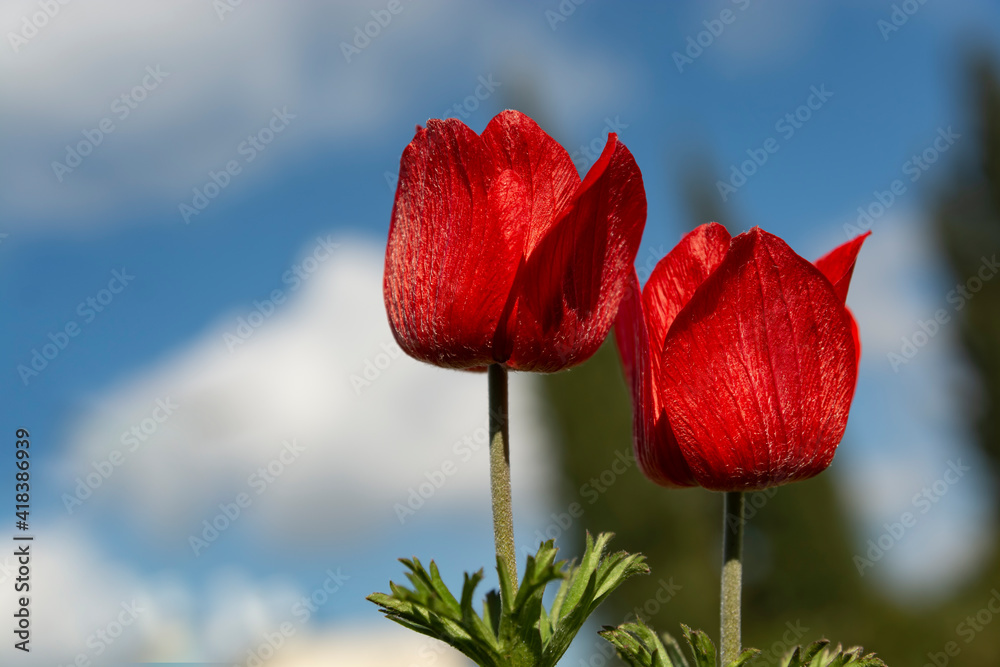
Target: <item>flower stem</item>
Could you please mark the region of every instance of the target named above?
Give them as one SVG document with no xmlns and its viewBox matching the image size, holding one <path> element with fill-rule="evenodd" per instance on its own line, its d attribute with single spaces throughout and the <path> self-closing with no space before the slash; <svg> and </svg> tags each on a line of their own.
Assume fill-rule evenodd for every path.
<svg viewBox="0 0 1000 667">
<path fill-rule="evenodd" d="M 727 666 L 738 658 L 741 650 L 741 604 L 744 515 L 744 492 L 725 492 L 724 497 L 723 538 L 723 561 L 721 581 L 721 660 L 723 667 Z"/>
<path fill-rule="evenodd" d="M 511 492 L 508 417 L 508 372 L 502 365 L 494 364 L 488 367 L 489 401 L 490 459 L 492 504 L 495 541 L 497 557 L 507 570 L 515 594 L 517 590 L 517 573 L 511 502 Z"/>
</svg>

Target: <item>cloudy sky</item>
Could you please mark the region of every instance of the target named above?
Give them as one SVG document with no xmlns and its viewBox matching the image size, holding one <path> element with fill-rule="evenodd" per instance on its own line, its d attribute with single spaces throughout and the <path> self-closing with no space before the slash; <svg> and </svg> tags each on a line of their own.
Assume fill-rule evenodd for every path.
<svg viewBox="0 0 1000 667">
<path fill-rule="evenodd" d="M 860 321 L 865 353 L 854 412 L 836 470 L 843 496 L 858 518 L 858 549 L 911 506 L 913 495 L 942 476 L 953 460 L 976 464 L 955 413 L 967 382 L 946 325 L 902 366 L 889 359 L 946 300 L 953 283 L 936 261 L 919 208 L 964 150 L 971 128 L 960 106 L 960 68 L 971 47 L 998 40 L 1000 10 L 989 0 L 929 4 L 892 24 L 893 2 L 726 1 L 669 3 L 549 2 L 471 3 L 401 0 L 394 15 L 386 2 L 249 3 L 218 0 L 52 2 L 11 0 L 0 5 L 0 286 L 4 433 L 27 427 L 33 442 L 32 532 L 38 535 L 35 664 L 68 663 L 81 654 L 123 661 L 243 661 L 286 622 L 295 630 L 273 664 L 372 664 L 371 643 L 413 641 L 384 664 L 449 664 L 450 657 L 379 620 L 362 597 L 399 575 L 396 555 L 427 553 L 442 539 L 450 546 L 440 558 L 450 579 L 490 558 L 483 377 L 426 367 L 398 354 L 380 301 L 382 257 L 399 157 L 415 126 L 432 117 L 458 116 L 478 131 L 505 106 L 527 106 L 585 169 L 612 128 L 635 155 L 647 185 L 649 220 L 639 263 L 660 258 L 692 224 L 681 195 L 681 180 L 705 160 L 733 187 L 717 194 L 741 224 L 761 224 L 811 259 L 848 238 L 860 215 L 898 177 L 907 188 L 872 224 L 849 302 Z M 972 470 L 871 574 L 890 595 L 934 595 L 947 590 L 983 558 L 978 495 L 985 482 Z M 515 500 L 519 539 L 529 541 L 552 505 L 545 421 L 534 407 L 531 377 L 516 377 L 512 386 Z M 732 176 L 772 138 L 779 147 L 742 182 Z M 251 500 L 213 539 L 207 527 L 242 495 Z M 924 170 L 909 162 L 943 135 L 955 137 Z M 131 620 L 119 638 L 107 646 L 92 637 L 122 617 Z M 327 599 L 305 620 L 296 602 L 319 592 Z M 449 461 L 458 471 L 434 487 Z"/>
</svg>

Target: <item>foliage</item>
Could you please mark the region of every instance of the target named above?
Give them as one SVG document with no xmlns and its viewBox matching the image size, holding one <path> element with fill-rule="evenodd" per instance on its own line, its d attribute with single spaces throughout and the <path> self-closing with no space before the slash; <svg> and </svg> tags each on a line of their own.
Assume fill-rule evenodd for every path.
<svg viewBox="0 0 1000 667">
<path fill-rule="evenodd" d="M 616 628 L 606 627 L 600 634 L 614 645 L 620 656 L 630 667 L 716 667 L 716 647 L 706 633 L 681 625 L 692 657 L 691 662 L 686 658 L 677 641 L 667 633 L 660 637 L 642 622 L 625 624 Z M 823 639 L 806 646 L 796 646 L 788 651 L 780 661 L 780 667 L 886 667 L 885 663 L 873 654 L 864 655 L 860 646 L 845 650 L 839 645 L 833 647 L 828 640 Z M 753 667 L 760 653 L 758 649 L 745 649 L 737 659 L 724 667 Z"/>
<path fill-rule="evenodd" d="M 635 575 L 649 573 L 643 557 L 622 552 L 605 554 L 605 549 L 613 534 L 605 533 L 594 539 L 587 534 L 586 549 L 579 565 L 555 560 L 557 550 L 551 540 L 541 544 L 537 553 L 528 557 L 523 580 L 515 594 L 512 578 L 498 559 L 500 590 L 487 592 L 480 616 L 473 607 L 474 591 L 483 578 L 483 571 L 465 575 L 460 600 L 453 596 L 442 580 L 435 562 L 431 561 L 429 572 L 416 558 L 403 560 L 412 589 L 390 582 L 391 594 L 374 593 L 368 599 L 378 605 L 387 617 L 405 627 L 440 640 L 454 647 L 482 667 L 554 667 L 589 616 L 625 580 Z M 542 603 L 547 584 L 560 579 L 561 584 L 549 611 Z"/>
</svg>

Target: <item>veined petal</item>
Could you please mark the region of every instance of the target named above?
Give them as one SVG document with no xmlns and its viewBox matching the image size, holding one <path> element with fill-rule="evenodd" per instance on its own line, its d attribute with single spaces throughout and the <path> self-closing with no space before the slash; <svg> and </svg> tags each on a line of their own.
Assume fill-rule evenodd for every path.
<svg viewBox="0 0 1000 667">
<path fill-rule="evenodd" d="M 645 476 L 662 486 L 671 487 L 695 486 L 694 478 L 679 448 L 659 398 L 655 375 L 653 371 L 651 354 L 638 278 L 633 270 L 614 325 L 615 338 L 631 394 L 633 409 L 633 446 L 637 461 Z"/>
<path fill-rule="evenodd" d="M 403 152 L 386 253 L 384 293 L 390 323 L 398 343 L 410 355 L 437 365 L 458 368 L 481 366 L 494 362 L 492 342 L 522 255 L 510 249 L 523 247 L 523 218 L 526 214 L 524 186 L 511 170 L 497 172 L 491 157 L 480 137 L 458 120 L 430 120 Z"/>
<path fill-rule="evenodd" d="M 857 375 L 855 344 L 849 316 L 834 288 L 818 269 L 792 251 L 781 239 L 756 228 L 735 238 L 725 259 L 700 287 L 671 325 L 663 348 L 662 369 L 664 407 L 685 458 L 699 484 L 713 490 L 728 491 L 760 489 L 814 476 L 829 465 L 846 426 Z"/>
<path fill-rule="evenodd" d="M 605 339 L 618 310 L 628 276 L 632 270 L 645 222 L 646 203 L 641 174 L 630 152 L 611 133 L 604 151 L 548 233 L 532 250 L 518 276 L 515 288 L 518 296 L 513 351 L 509 364 L 514 369 L 548 372 L 564 369 L 589 358 Z"/>
<path fill-rule="evenodd" d="M 871 235 L 871 230 L 839 246 L 814 262 L 815 266 L 829 279 L 842 302 L 846 302 L 849 287 L 858 254 L 865 240 Z M 856 359 L 860 364 L 861 350 L 860 334 L 855 320 L 851 311 L 847 309 L 855 341 Z"/>
<path fill-rule="evenodd" d="M 524 253 L 526 257 L 557 221 L 557 217 L 572 200 L 581 182 L 578 172 L 568 152 L 526 115 L 514 110 L 505 110 L 492 119 L 481 135 L 485 146 L 490 152 L 498 170 L 509 169 L 517 175 L 524 186 L 530 213 L 521 221 L 526 227 L 524 241 Z"/>
<path fill-rule="evenodd" d="M 858 254 L 864 242 L 871 233 L 870 230 L 839 246 L 814 262 L 815 266 L 821 271 L 834 286 L 836 291 L 842 302 L 846 301 L 849 287 Z"/>
<path fill-rule="evenodd" d="M 702 283 L 720 264 L 728 251 L 731 238 L 725 227 L 713 222 L 698 227 L 690 232 L 664 257 L 658 262 L 643 289 L 642 305 L 654 360 L 654 367 L 658 366 L 659 357 L 670 326 L 678 314 L 691 298 Z"/>
<path fill-rule="evenodd" d="M 848 316 L 855 347 L 856 359 L 856 369 L 859 367 L 862 350 L 859 328 L 851 310 L 845 306 L 845 310 Z"/>
</svg>

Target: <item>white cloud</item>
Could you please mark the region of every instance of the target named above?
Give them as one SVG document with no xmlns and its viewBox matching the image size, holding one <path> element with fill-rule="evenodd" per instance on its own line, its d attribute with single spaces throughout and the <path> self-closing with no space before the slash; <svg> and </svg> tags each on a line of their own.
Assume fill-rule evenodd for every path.
<svg viewBox="0 0 1000 667">
<path fill-rule="evenodd" d="M 405 508 L 411 490 L 426 497 L 413 499 L 418 513 L 402 517 L 407 521 L 424 521 L 466 512 L 488 513 L 489 499 L 485 376 L 436 368 L 410 359 L 396 348 L 383 310 L 381 250 L 367 243 L 345 240 L 298 291 L 282 284 L 287 299 L 249 338 L 230 352 L 224 335 L 236 331 L 237 317 L 249 318 L 250 308 L 230 314 L 188 346 L 98 398 L 80 424 L 59 477 L 63 490 L 72 496 L 79 480 L 101 483 L 90 498 L 72 508 L 74 516 L 123 515 L 136 532 L 191 554 L 187 539 L 244 492 L 252 501 L 230 530 L 262 546 L 290 536 L 303 548 L 335 539 L 344 546 L 363 536 L 401 530 L 397 505 Z M 511 390 L 512 457 L 515 500 L 529 507 L 549 507 L 546 487 L 550 471 L 532 377 L 513 374 Z M 162 424 L 155 425 L 156 404 L 169 398 L 178 407 Z M 117 449 L 123 459 L 105 481 L 100 481 L 99 470 Z M 294 440 L 301 451 L 279 463 L 285 440 Z M 122 435 L 137 426 L 145 443 Z M 255 472 L 270 465 L 273 482 Z"/>
<path fill-rule="evenodd" d="M 695 60 L 708 53 L 708 60 L 731 77 L 782 65 L 792 59 L 801 58 L 815 42 L 816 34 L 823 26 L 823 20 L 832 9 L 823 3 L 804 3 L 787 0 L 760 2 L 753 0 L 714 0 L 716 1 L 689 4 L 676 33 L 682 36 L 671 47 L 671 53 L 679 53 Z M 692 47 L 689 38 L 696 43 Z"/>
<path fill-rule="evenodd" d="M 560 120 L 601 117 L 608 99 L 623 101 L 634 87 L 628 66 L 612 54 L 594 55 L 592 46 L 577 47 L 553 40 L 540 12 L 485 5 L 458 6 L 438 0 L 402 3 L 403 9 L 348 64 L 340 45 L 355 40 L 355 29 L 373 21 L 373 10 L 385 21 L 385 1 L 355 3 L 242 3 L 220 21 L 213 3 L 196 0 L 97 0 L 67 4 L 14 53 L 8 35 L 22 32 L 24 18 L 39 12 L 37 0 L 18 0 L 0 5 L 0 74 L 0 123 L 17 131 L 0 135 L 0 190 L 9 223 L 79 225 L 82 218 L 113 219 L 132 203 L 153 202 L 157 211 L 174 210 L 232 158 L 245 167 L 228 190 L 248 192 L 274 172 L 328 149 L 345 150 L 381 140 L 387 128 L 409 128 L 439 114 L 474 91 L 478 76 L 508 68 L 511 39 L 551 95 Z M 274 108 L 286 108 L 297 117 L 256 162 L 246 163 L 236 148 L 247 136 L 264 128 Z M 77 168 L 58 179 L 51 163 L 67 161 L 67 145 L 76 146 L 107 117 L 114 125 Z M 144 81 L 149 66 L 169 74 L 122 118 L 114 101 Z M 470 25 L 501 26 L 492 40 L 482 38 Z M 498 108 L 506 88 L 491 103 Z"/>
<path fill-rule="evenodd" d="M 97 552 L 92 543 L 66 524 L 39 526 L 36 521 L 35 533 L 40 539 L 31 544 L 29 605 L 31 624 L 30 653 L 23 656 L 26 665 L 41 665 L 61 661 L 69 665 L 81 652 L 91 659 L 115 660 L 133 654 L 153 633 L 152 589 L 132 572 Z M 11 594 L 0 599 L 0 614 L 10 620 L 15 612 L 15 596 Z M 17 565 L 14 558 L 8 557 L 4 564 L 4 585 L 11 588 Z"/>
<path fill-rule="evenodd" d="M 339 667 L 444 667 L 465 667 L 472 664 L 456 651 L 445 644 L 402 628 L 366 626 L 321 636 L 306 636 L 298 638 L 273 659 L 272 667 L 326 667 L 333 664 Z"/>
<path fill-rule="evenodd" d="M 32 640 L 29 653 L 17 657 L 17 663 L 26 667 L 69 665 L 86 658 L 92 664 L 182 661 L 245 664 L 251 653 L 278 667 L 304 667 L 333 664 L 342 667 L 366 667 L 400 665 L 447 667 L 467 664 L 454 650 L 391 624 L 373 613 L 371 621 L 350 626 L 307 624 L 292 609 L 305 592 L 282 580 L 256 580 L 236 568 L 208 571 L 205 586 L 170 570 L 142 575 L 129 563 L 115 560 L 68 521 L 36 525 L 37 545 L 33 545 L 30 602 Z M 0 614 L 11 619 L 16 609 L 13 594 L 0 597 Z M 8 556 L 0 573 L 0 581 L 7 586 L 12 580 L 13 559 Z"/>
</svg>

